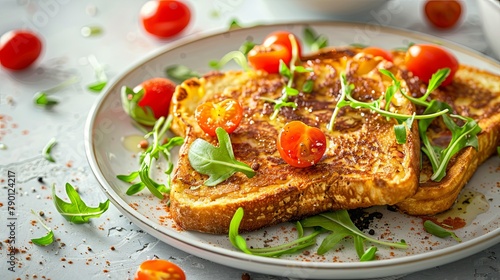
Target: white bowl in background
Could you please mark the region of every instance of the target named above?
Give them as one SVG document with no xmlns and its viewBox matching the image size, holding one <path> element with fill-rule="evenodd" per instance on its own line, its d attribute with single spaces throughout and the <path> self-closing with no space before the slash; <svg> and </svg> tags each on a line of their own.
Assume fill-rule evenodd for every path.
<svg viewBox="0 0 500 280">
<path fill-rule="evenodd" d="M 486 38 L 491 48 L 497 59 L 500 59 L 500 0 L 481 0 L 476 2 L 478 5 L 483 30 Z"/>
<path fill-rule="evenodd" d="M 342 1 L 334 0 L 287 0 L 288 4 L 296 6 L 302 10 L 309 11 L 326 15 L 339 16 L 346 16 L 353 15 L 369 11 L 373 9 L 381 6 L 386 4 L 389 0 L 346 0 Z"/>
</svg>

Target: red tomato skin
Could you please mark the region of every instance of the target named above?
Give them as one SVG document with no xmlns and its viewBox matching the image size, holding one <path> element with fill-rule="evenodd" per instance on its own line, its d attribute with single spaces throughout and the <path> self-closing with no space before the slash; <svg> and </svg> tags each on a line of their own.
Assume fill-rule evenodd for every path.
<svg viewBox="0 0 500 280">
<path fill-rule="evenodd" d="M 379 56 L 383 58 L 388 61 L 393 61 L 393 55 L 388 51 L 384 49 L 377 47 L 370 46 L 372 47 L 367 47 L 362 50 L 363 53 L 369 54 L 375 56 Z"/>
<path fill-rule="evenodd" d="M 198 106 L 195 111 L 195 118 L 204 132 L 213 137 L 216 137 L 216 128 L 221 127 L 228 133 L 232 133 L 239 125 L 243 117 L 243 109 L 237 101 L 233 99 L 226 99 L 218 103 L 206 102 Z"/>
<path fill-rule="evenodd" d="M 12 70 L 22 70 L 33 64 L 39 57 L 42 51 L 42 42 L 38 35 L 28 30 L 13 30 L 4 34 L 0 39 L 0 61 L 3 67 Z"/>
<path fill-rule="evenodd" d="M 185 280 L 186 278 L 184 271 L 177 265 L 166 260 L 160 259 L 154 259 L 145 261 L 139 266 L 134 277 L 134 280 L 156 280 L 160 279 L 167 280 Z"/>
<path fill-rule="evenodd" d="M 460 1 L 454 0 L 427 0 L 424 5 L 424 12 L 425 16 L 431 25 L 438 28 L 443 29 L 448 29 L 454 27 L 457 23 L 461 17 L 462 13 L 462 6 Z"/>
<path fill-rule="evenodd" d="M 297 53 L 299 58 L 301 57 L 302 53 L 302 48 L 301 43 L 297 36 L 296 37 L 293 33 L 286 31 L 275 31 L 266 36 L 266 37 L 263 42 L 262 45 L 266 47 L 269 47 L 276 44 L 284 46 L 288 50 L 290 54 L 293 54 L 292 49 L 292 44 L 290 40 L 290 35 L 294 36 L 295 40 L 297 44 Z"/>
<path fill-rule="evenodd" d="M 289 165 L 300 168 L 309 167 L 319 162 L 326 150 L 326 135 L 318 128 L 309 126 L 299 121 L 293 121 L 286 124 L 284 128 L 280 132 L 277 143 L 278 150 L 281 156 Z"/>
<path fill-rule="evenodd" d="M 140 88 L 144 89 L 145 93 L 141 99 L 137 104 L 141 107 L 150 107 L 152 110 L 156 119 L 168 116 L 170 104 L 176 86 L 173 82 L 168 79 L 159 77 L 147 80 L 143 82 L 135 89 L 136 91 Z"/>
<path fill-rule="evenodd" d="M 250 66 L 257 70 L 263 70 L 271 74 L 279 73 L 280 60 L 283 60 L 288 67 L 292 56 L 286 47 L 279 45 L 272 45 L 268 47 L 261 45 L 256 45 L 247 55 Z"/>
<path fill-rule="evenodd" d="M 407 52 L 405 58 L 405 64 L 408 69 L 421 80 L 426 83 L 427 83 L 434 73 L 440 69 L 445 68 L 450 68 L 450 74 L 440 86 L 445 86 L 451 84 L 454 76 L 459 67 L 459 63 L 457 59 L 453 54 L 442 47 L 430 44 L 417 44 L 410 47 Z"/>
<path fill-rule="evenodd" d="M 142 7 L 140 13 L 140 19 L 143 27 L 148 33 L 160 38 L 170 38 L 177 35 L 187 27 L 191 19 L 191 12 L 189 7 L 181 1 L 171 0 L 153 0 L 145 3 Z"/>
</svg>

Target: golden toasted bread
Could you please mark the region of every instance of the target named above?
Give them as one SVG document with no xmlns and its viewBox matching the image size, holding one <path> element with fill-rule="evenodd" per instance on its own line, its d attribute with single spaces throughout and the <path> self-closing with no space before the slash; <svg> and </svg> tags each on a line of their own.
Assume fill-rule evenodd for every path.
<svg viewBox="0 0 500 280">
<path fill-rule="evenodd" d="M 339 112 L 332 132 L 326 129 L 341 92 L 340 73 L 345 72 L 349 83 L 354 85 L 353 98 L 368 102 L 378 99 L 391 84 L 392 80 L 378 72 L 380 68 L 387 69 L 401 79 L 401 71 L 395 65 L 380 58 L 367 57 L 348 50 L 331 50 L 326 57 L 316 56 L 303 61 L 303 67 L 313 68 L 313 72 L 296 73 L 294 88 L 301 89 L 306 80 L 314 80 L 314 89 L 309 93 L 302 93 L 289 99 L 297 103 L 297 109 L 286 107 L 282 108 L 277 118 L 271 119 L 274 110 L 273 104 L 263 99 L 279 99 L 286 82 L 280 75 L 254 71 L 231 71 L 224 73 L 211 73 L 199 79 L 190 79 L 177 87 L 170 107 L 173 118 L 172 131 L 185 137 L 185 142 L 179 153 L 179 160 L 173 176 L 170 197 L 170 211 L 173 219 L 184 229 L 212 233 L 227 233 L 230 221 L 237 208 L 242 206 L 246 213 L 239 230 L 248 231 L 279 223 L 298 219 L 330 210 L 355 208 L 399 203 L 414 194 L 418 186 L 420 147 L 417 125 L 407 130 L 407 142 L 401 145 L 396 142 L 394 127 L 397 122 L 366 109 L 355 109 L 345 106 Z M 217 139 L 204 133 L 194 119 L 194 111 L 199 104 L 208 101 L 219 101 L 233 97 L 244 107 L 244 117 L 238 128 L 230 136 L 236 160 L 249 164 L 257 173 L 252 179 L 239 172 L 216 186 L 204 186 L 207 176 L 194 171 L 189 162 L 188 153 L 193 141 L 200 138 L 218 146 Z M 281 158 L 276 146 L 280 129 L 289 121 L 299 120 L 311 126 L 320 128 L 327 136 L 327 149 L 321 161 L 313 166 L 305 168 L 292 167 Z M 397 92 L 391 103 L 390 110 L 409 115 L 415 113 L 415 106 Z"/>
<path fill-rule="evenodd" d="M 500 145 L 500 76 L 468 66 L 460 65 L 452 84 L 438 89 L 431 94 L 431 98 L 446 102 L 454 109 L 454 113 L 474 119 L 482 129 L 478 137 L 478 149 L 467 147 L 453 157 L 447 168 L 447 174 L 440 182 L 431 181 L 432 168 L 428 159 L 424 155 L 420 179 L 420 185 L 415 195 L 397 204 L 398 209 L 412 215 L 433 215 L 447 210 L 454 204 L 463 188 L 481 163 L 495 153 L 496 147 Z M 451 136 L 448 131 L 439 126 L 434 126 L 431 137 L 434 142 L 447 144 Z M 417 87 L 421 87 L 419 80 L 413 78 L 410 74 L 406 79 L 410 87 L 414 87 L 413 92 L 418 92 Z M 402 55 L 396 54 L 401 59 Z"/>
</svg>

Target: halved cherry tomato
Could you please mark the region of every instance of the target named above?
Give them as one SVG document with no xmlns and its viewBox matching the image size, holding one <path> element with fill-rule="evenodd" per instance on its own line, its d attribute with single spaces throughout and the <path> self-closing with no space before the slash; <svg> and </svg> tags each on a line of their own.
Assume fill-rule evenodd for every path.
<svg viewBox="0 0 500 280">
<path fill-rule="evenodd" d="M 248 62 L 254 69 L 259 70 L 263 70 L 269 73 L 279 73 L 279 67 L 281 59 L 285 64 L 289 65 L 292 56 L 286 47 L 276 44 L 267 47 L 262 45 L 258 45 L 253 48 L 249 51 L 248 55 Z"/>
<path fill-rule="evenodd" d="M 27 30 L 13 30 L 4 34 L 0 39 L 0 62 L 4 68 L 12 70 L 21 70 L 27 68 L 34 62 L 35 62 L 40 55 L 42 50 L 42 43 L 37 34 Z"/>
<path fill-rule="evenodd" d="M 297 44 L 297 53 L 300 59 L 302 53 L 300 40 L 293 33 L 286 31 L 277 31 L 270 33 L 264 40 L 262 46 L 269 47 L 276 44 L 281 45 L 287 48 L 290 54 L 293 54 L 292 48 L 292 44 L 290 40 L 290 35 L 294 37 Z"/>
<path fill-rule="evenodd" d="M 363 49 L 362 50 L 363 53 L 369 54 L 373 56 L 379 56 L 383 58 L 388 61 L 393 61 L 393 57 L 391 53 L 388 51 L 382 48 L 378 47 L 373 47 L 373 46 L 371 47 L 367 47 Z"/>
<path fill-rule="evenodd" d="M 454 27 L 460 19 L 462 12 L 462 6 L 459 0 L 427 0 L 424 6 L 424 12 L 426 17 L 431 24 L 435 27 L 445 29 Z"/>
<path fill-rule="evenodd" d="M 319 162 L 326 150 L 326 135 L 318 128 L 309 126 L 300 121 L 294 121 L 287 123 L 281 131 L 278 138 L 277 145 L 278 150 L 282 158 L 289 164 L 295 167 L 309 167 Z"/>
<path fill-rule="evenodd" d="M 151 34 L 161 38 L 169 38 L 178 34 L 187 27 L 191 19 L 191 13 L 189 7 L 181 1 L 171 0 L 153 0 L 145 3 L 142 7 L 140 13 L 140 19 L 145 30 Z"/>
<path fill-rule="evenodd" d="M 216 136 L 215 128 L 222 127 L 227 133 L 231 133 L 238 127 L 243 116 L 243 110 L 240 104 L 235 99 L 226 99 L 218 103 L 206 102 L 197 107 L 195 113 L 195 118 L 202 129 L 205 132 L 211 136 Z"/>
<path fill-rule="evenodd" d="M 435 72 L 443 68 L 450 68 L 450 74 L 441 85 L 445 86 L 451 83 L 455 74 L 459 67 L 459 63 L 455 56 L 450 52 L 442 47 L 436 45 L 426 44 L 415 44 L 409 48 L 405 56 L 405 63 L 409 71 L 418 77 L 423 81 L 427 83 Z"/>
<path fill-rule="evenodd" d="M 184 271 L 180 267 L 173 263 L 166 260 L 160 259 L 154 259 L 145 261 L 140 265 L 134 277 L 134 280 L 185 280 L 186 278 Z"/>
</svg>

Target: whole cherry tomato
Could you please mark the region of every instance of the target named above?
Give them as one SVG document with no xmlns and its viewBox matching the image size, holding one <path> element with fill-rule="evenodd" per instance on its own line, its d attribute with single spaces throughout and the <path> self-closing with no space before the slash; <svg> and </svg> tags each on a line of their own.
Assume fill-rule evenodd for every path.
<svg viewBox="0 0 500 280">
<path fill-rule="evenodd" d="M 443 68 L 450 68 L 450 74 L 441 85 L 445 86 L 451 83 L 455 74 L 459 67 L 459 63 L 455 56 L 450 52 L 442 47 L 430 44 L 415 44 L 408 49 L 405 56 L 405 63 L 409 71 L 410 71 L 424 82 L 428 82 L 434 73 Z"/>
<path fill-rule="evenodd" d="M 173 263 L 166 260 L 160 259 L 154 259 L 145 261 L 140 265 L 134 277 L 134 280 L 185 280 L 186 278 L 184 271 L 180 267 Z"/>
<path fill-rule="evenodd" d="M 278 138 L 277 145 L 278 150 L 282 158 L 290 165 L 296 167 L 309 167 L 319 162 L 326 150 L 326 138 L 324 133 L 318 128 L 309 126 L 300 121 L 293 121 L 288 123 L 287 123 L 281 131 Z"/>
<path fill-rule="evenodd" d="M 297 53 L 299 58 L 300 58 L 302 53 L 302 49 L 300 40 L 292 33 L 287 31 L 277 31 L 270 33 L 264 40 L 262 46 L 269 47 L 276 44 L 281 45 L 287 48 L 290 54 L 293 54 L 292 45 L 290 38 L 290 36 L 293 36 L 297 44 Z"/>
<path fill-rule="evenodd" d="M 249 52 L 247 56 L 249 64 L 256 70 L 263 70 L 269 73 L 279 73 L 279 68 L 281 59 L 285 64 L 289 65 L 292 56 L 286 47 L 278 44 L 275 44 L 268 47 L 261 45 L 254 46 Z"/>
<path fill-rule="evenodd" d="M 6 33 L 0 38 L 0 61 L 3 67 L 12 70 L 21 70 L 26 68 L 33 64 L 41 54 L 42 48 L 42 43 L 37 34 L 27 30 L 14 30 Z"/>
<path fill-rule="evenodd" d="M 145 3 L 142 7 L 140 13 L 140 19 L 145 30 L 152 35 L 162 38 L 169 38 L 178 34 L 187 27 L 191 19 L 191 13 L 189 7 L 181 1 L 171 0 L 153 0 Z"/>
<path fill-rule="evenodd" d="M 140 123 L 146 125 L 154 125 L 157 119 L 168 116 L 170 104 L 172 97 L 176 87 L 175 83 L 170 80 L 165 78 L 157 77 L 144 81 L 133 89 L 125 87 L 122 88 L 122 105 L 127 114 Z"/>
<path fill-rule="evenodd" d="M 427 0 L 424 5 L 424 12 L 426 17 L 431 24 L 435 27 L 445 29 L 454 27 L 460 19 L 462 12 L 462 6 L 459 0 Z"/>
<path fill-rule="evenodd" d="M 243 110 L 240 104 L 235 99 L 226 99 L 218 103 L 210 102 L 206 102 L 198 106 L 195 111 L 195 118 L 202 129 L 205 132 L 211 136 L 216 136 L 215 130 L 219 127 L 223 128 L 227 133 L 231 133 L 238 127 L 243 116 Z"/>
<path fill-rule="evenodd" d="M 393 61 L 393 57 L 391 53 L 388 51 L 382 48 L 378 47 L 373 47 L 373 46 L 371 47 L 367 47 L 363 49 L 362 50 L 363 53 L 369 54 L 373 56 L 379 56 L 383 58 L 388 61 Z"/>
</svg>

